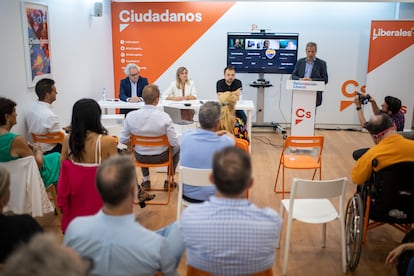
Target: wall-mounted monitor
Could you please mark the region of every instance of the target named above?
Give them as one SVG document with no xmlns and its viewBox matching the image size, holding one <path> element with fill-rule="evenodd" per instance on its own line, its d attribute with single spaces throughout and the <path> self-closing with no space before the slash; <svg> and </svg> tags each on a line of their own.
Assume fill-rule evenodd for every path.
<svg viewBox="0 0 414 276">
<path fill-rule="evenodd" d="M 233 66 L 238 73 L 263 73 L 286 74 L 291 74 L 294 69 L 297 59 L 297 48 L 299 35 L 296 33 L 291 34 L 281 33 L 269 33 L 265 32 L 255 33 L 239 33 L 231 32 L 227 34 L 227 65 Z"/>
</svg>

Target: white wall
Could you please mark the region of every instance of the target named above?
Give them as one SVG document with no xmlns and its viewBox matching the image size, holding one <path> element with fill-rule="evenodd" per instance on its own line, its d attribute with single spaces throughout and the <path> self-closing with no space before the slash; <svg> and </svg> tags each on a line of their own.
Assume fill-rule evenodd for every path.
<svg viewBox="0 0 414 276">
<path fill-rule="evenodd" d="M 250 31 L 251 24 L 276 32 L 296 32 L 300 33 L 299 54 L 303 57 L 305 43 L 310 40 L 319 42 L 318 55 L 327 61 L 330 79 L 323 107 L 318 110 L 317 123 L 338 125 L 358 122 L 353 108 L 338 113 L 339 100 L 343 98 L 340 88 L 344 80 L 353 79 L 365 85 L 370 22 L 374 19 L 394 19 L 396 3 L 295 3 L 273 2 L 239 2 L 156 81 L 164 90 L 174 77 L 176 68 L 183 65 L 189 67 L 190 75 L 195 81 L 201 98 L 213 98 L 215 94 L 215 81 L 222 77 L 222 72 L 226 62 L 226 31 Z M 101 87 L 107 87 L 110 92 L 114 86 L 113 75 L 110 7 L 110 0 L 104 0 L 103 17 L 90 17 L 91 0 L 43 0 L 38 2 L 48 4 L 50 16 L 51 62 L 53 74 L 59 94 L 57 100 L 53 105 L 63 124 L 69 124 L 72 105 L 78 98 L 87 97 L 99 99 Z M 0 33 L 2 40 L 0 55 L 0 95 L 17 101 L 18 123 L 12 131 L 23 133 L 23 110 L 36 98 L 33 88 L 27 88 L 24 55 L 20 0 L 0 0 Z M 289 76 L 265 75 L 275 87 L 265 91 L 265 121 L 290 122 L 290 95 L 284 88 L 284 82 Z M 258 77 L 253 74 L 238 74 L 244 83 L 244 99 L 255 99 L 257 90 L 247 85 Z M 407 18 L 414 18 L 413 4 L 403 4 L 399 14 Z"/>
<path fill-rule="evenodd" d="M 35 2 L 43 3 L 48 5 L 50 17 L 51 63 L 52 77 L 56 82 L 56 86 L 58 90 L 57 100 L 53 104 L 55 111 L 61 119 L 63 125 L 69 124 L 73 103 L 80 98 L 87 97 L 99 99 L 101 87 L 113 87 L 113 74 L 110 5 L 109 1 L 105 1 L 103 17 L 90 17 L 90 0 L 44 0 Z M 12 130 L 23 134 L 23 111 L 33 101 L 37 99 L 34 88 L 28 88 L 26 84 L 26 76 L 24 54 L 21 9 L 20 0 L 1 0 L 0 5 L 0 33 L 2 40 L 0 55 L 1 66 L 0 71 L 0 95 L 10 98 L 17 102 L 18 123 Z"/>
<path fill-rule="evenodd" d="M 340 100 L 350 100 L 341 93 L 342 84 L 347 80 L 356 80 L 361 86 L 365 85 L 368 59 L 370 24 L 372 20 L 385 20 L 394 19 L 398 5 L 394 3 L 335 3 L 323 2 L 315 3 L 251 2 L 244 1 L 237 3 L 156 81 L 164 90 L 174 77 L 176 68 L 183 66 L 188 67 L 190 76 L 196 83 L 198 93 L 201 98 L 214 98 L 215 92 L 215 82 L 223 76 L 223 69 L 226 64 L 226 32 L 250 32 L 252 23 L 270 32 L 299 33 L 298 57 L 303 57 L 305 53 L 305 46 L 308 41 L 314 41 L 318 43 L 318 51 L 317 56 L 327 61 L 328 66 L 329 80 L 322 107 L 318 108 L 316 120 L 317 126 L 335 128 L 339 125 L 345 128 L 359 126 L 357 115 L 353 106 L 340 112 Z M 291 75 L 280 75 L 268 74 L 264 76 L 275 86 L 265 89 L 264 122 L 290 122 L 291 91 L 285 91 L 285 82 Z M 243 83 L 243 99 L 251 99 L 256 101 L 257 89 L 249 87 L 249 83 L 257 79 L 258 74 L 236 74 Z M 414 18 L 413 11 L 409 9 L 413 4 L 400 5 L 409 11 L 399 13 Z M 403 98 L 398 87 L 393 92 L 395 96 Z M 375 98 L 375 91 L 370 92 Z M 411 71 L 414 76 L 414 68 Z"/>
</svg>

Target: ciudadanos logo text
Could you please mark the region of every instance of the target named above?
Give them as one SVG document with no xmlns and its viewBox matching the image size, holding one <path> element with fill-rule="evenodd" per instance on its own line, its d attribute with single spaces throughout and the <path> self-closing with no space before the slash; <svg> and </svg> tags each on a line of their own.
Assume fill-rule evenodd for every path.
<svg viewBox="0 0 414 276">
<path fill-rule="evenodd" d="M 175 22 L 179 23 L 184 22 L 202 22 L 202 13 L 198 12 L 195 13 L 191 12 L 183 13 L 185 12 L 172 12 L 168 9 L 161 13 L 154 12 L 150 9 L 145 12 L 140 12 L 132 9 L 130 10 L 121 10 L 119 13 L 119 19 L 121 23 L 120 30 L 121 31 L 127 27 L 131 23 L 154 23 L 158 22 L 163 23 Z"/>
</svg>

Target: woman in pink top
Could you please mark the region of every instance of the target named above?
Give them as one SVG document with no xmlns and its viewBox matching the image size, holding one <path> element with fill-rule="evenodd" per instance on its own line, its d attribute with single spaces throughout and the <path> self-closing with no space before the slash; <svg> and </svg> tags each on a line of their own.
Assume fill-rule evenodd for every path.
<svg viewBox="0 0 414 276">
<path fill-rule="evenodd" d="M 82 216 L 95 214 L 103 205 L 102 200 L 96 188 L 95 181 L 96 171 L 100 163 L 111 156 L 117 154 L 117 142 L 112 136 L 108 135 L 107 130 L 101 125 L 101 110 L 97 102 L 92 99 L 81 99 L 76 102 L 73 107 L 71 123 L 71 134 L 64 139 L 61 155 L 61 170 L 58 185 L 58 206 L 62 208 L 62 231 L 65 232 L 66 228 L 72 219 L 78 216 Z"/>
</svg>

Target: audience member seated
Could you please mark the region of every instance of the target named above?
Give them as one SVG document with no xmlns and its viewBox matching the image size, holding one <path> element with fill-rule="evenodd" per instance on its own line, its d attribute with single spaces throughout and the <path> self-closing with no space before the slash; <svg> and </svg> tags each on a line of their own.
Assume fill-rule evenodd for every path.
<svg viewBox="0 0 414 276">
<path fill-rule="evenodd" d="M 241 118 L 236 117 L 235 107 L 239 97 L 238 93 L 226 92 L 219 95 L 219 101 L 221 105 L 221 116 L 219 129 L 228 131 L 228 132 L 233 134 L 236 138 L 240 138 L 249 141 L 249 137 L 247 127 Z"/>
<path fill-rule="evenodd" d="M 25 121 L 29 137 L 28 140 L 33 142 L 32 138 L 30 134 L 44 134 L 50 132 L 63 132 L 64 130 L 61 126 L 58 116 L 53 112 L 52 103 L 56 100 L 57 92 L 54 80 L 46 78 L 40 80 L 36 83 L 35 90 L 38 100 L 32 104 L 25 114 Z M 51 144 L 39 143 L 40 146 L 45 155 L 54 152 L 61 152 L 62 144 Z"/>
<path fill-rule="evenodd" d="M 92 99 L 81 99 L 74 104 L 72 112 L 71 127 L 71 131 L 70 135 L 65 137 L 62 150 L 61 159 L 62 166 L 58 186 L 58 205 L 63 210 L 61 226 L 63 233 L 72 219 L 78 216 L 94 214 L 101 209 L 103 203 L 96 189 L 95 184 L 96 171 L 101 161 L 105 160 L 111 156 L 117 154 L 117 144 L 114 137 L 108 135 L 106 130 L 101 123 L 101 111 L 100 107 L 96 101 Z"/>
<path fill-rule="evenodd" d="M 198 204 L 192 204 L 183 211 L 181 222 L 184 239 L 187 251 L 187 264 L 215 275 L 249 275 L 266 270 L 272 267 L 275 259 L 275 249 L 280 233 L 282 220 L 276 212 L 269 208 L 259 209 L 245 198 L 246 190 L 253 185 L 251 161 L 249 155 L 239 148 L 233 147 L 227 147 L 213 156 L 213 170 L 210 181 L 217 187 L 216 195 L 211 197 L 209 201 Z"/>
<path fill-rule="evenodd" d="M 47 275 L 54 276 L 81 276 L 90 275 L 89 273 L 93 266 L 92 260 L 86 258 L 82 258 L 77 252 L 70 248 L 64 246 L 51 234 L 36 234 L 27 245 L 23 245 L 14 252 L 7 261 L 1 275 L 6 276 L 43 276 Z"/>
<path fill-rule="evenodd" d="M 197 98 L 195 85 L 193 81 L 188 78 L 188 70 L 184 67 L 178 67 L 176 74 L 176 80 L 171 83 L 166 91 L 164 92 L 163 97 L 167 100 L 179 101 L 188 100 L 193 100 Z M 181 116 L 183 120 L 193 121 L 193 117 L 195 113 L 193 109 L 181 109 Z"/>
<path fill-rule="evenodd" d="M 172 120 L 168 114 L 156 108 L 160 99 L 160 92 L 157 85 L 149 85 L 144 88 L 143 97 L 145 104 L 143 108 L 129 113 L 124 122 L 124 126 L 120 136 L 120 142 L 128 145 L 130 142 L 130 134 L 142 136 L 153 137 L 168 135 L 168 140 L 173 149 L 173 163 L 174 173 L 179 160 L 179 154 L 180 148 L 176 132 L 174 128 Z M 135 158 L 140 162 L 157 164 L 157 163 L 167 162 L 169 153 L 167 147 L 160 148 L 140 147 L 141 148 L 135 147 Z M 150 188 L 151 185 L 149 168 L 141 168 L 143 176 L 143 180 L 141 186 L 145 188 Z M 165 180 L 164 185 L 164 189 L 168 189 L 168 180 Z M 173 187 L 175 187 L 177 183 L 172 183 Z"/>
<path fill-rule="evenodd" d="M 376 172 L 391 165 L 401 162 L 414 162 L 414 141 L 405 138 L 396 132 L 396 127 L 391 118 L 386 113 L 379 113 L 381 114 L 372 116 L 366 125 L 366 128 L 372 136 L 375 145 L 371 148 L 358 159 L 352 170 L 352 181 L 356 184 L 363 184 L 370 179 L 372 172 Z"/>
<path fill-rule="evenodd" d="M 221 109 L 219 103 L 210 101 L 203 104 L 200 108 L 198 116 L 201 129 L 189 130 L 182 136 L 180 147 L 180 159 L 181 165 L 192 168 L 211 169 L 212 165 L 213 154 L 229 146 L 234 146 L 235 143 L 233 135 L 225 131 L 218 131 L 220 120 Z M 184 184 L 183 193 L 183 198 L 190 202 L 202 202 L 208 200 L 210 196 L 215 195 L 215 187 L 197 187 Z"/>
<path fill-rule="evenodd" d="M 374 98 L 367 94 L 361 94 L 354 97 L 354 102 L 357 111 L 360 124 L 362 128 L 366 128 L 367 123 L 364 116 L 363 111 L 361 106 L 364 102 L 366 103 L 369 101 L 371 104 L 372 110 L 375 115 L 378 115 L 382 113 L 389 115 L 396 127 L 396 131 L 403 131 L 404 127 L 405 119 L 404 114 L 401 110 L 401 100 L 395 97 L 389 96 L 384 97 L 384 103 L 381 104 L 381 108 L 380 110 Z M 354 160 L 358 160 L 369 148 L 363 148 L 357 150 L 353 152 L 353 156 Z"/>
<path fill-rule="evenodd" d="M 4 168 L 0 166 L 0 263 L 4 263 L 9 254 L 19 245 L 23 243 L 27 243 L 34 234 L 38 232 L 44 231 L 34 218 L 27 214 L 21 215 L 7 215 L 3 213 L 3 209 L 8 203 L 10 195 L 10 176 L 8 171 Z"/>
<path fill-rule="evenodd" d="M 133 208 L 133 202 L 136 192 L 136 170 L 131 158 L 124 156 L 116 156 L 108 159 L 101 164 L 97 172 L 96 185 L 104 203 L 103 208 L 96 215 L 76 218 L 70 223 L 65 234 L 64 241 L 66 245 L 73 248 L 82 256 L 92 258 L 96 264 L 91 275 L 144 275 L 152 276 L 159 272 L 165 275 L 178 275 L 176 269 L 180 261 L 184 248 L 180 227 L 178 223 L 174 223 L 155 233 L 141 226 L 135 219 Z"/>
<path fill-rule="evenodd" d="M 25 138 L 17 134 L 10 132 L 11 128 L 16 124 L 16 103 L 9 99 L 0 96 L 0 162 L 6 162 L 29 156 L 34 156 L 40 171 L 44 183 L 46 188 L 53 184 L 57 183 L 60 169 L 60 154 L 56 152 L 46 155 L 43 154 L 38 144 L 31 144 L 26 141 Z"/>
</svg>

